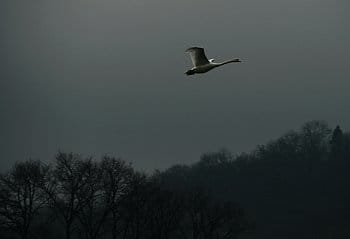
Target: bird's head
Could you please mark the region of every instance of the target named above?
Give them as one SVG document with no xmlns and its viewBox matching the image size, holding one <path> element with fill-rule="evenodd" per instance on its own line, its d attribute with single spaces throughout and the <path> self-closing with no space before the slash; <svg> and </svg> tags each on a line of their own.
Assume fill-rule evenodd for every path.
<svg viewBox="0 0 350 239">
<path fill-rule="evenodd" d="M 234 59 L 231 61 L 236 62 L 243 62 L 241 60 L 237 58 L 238 59 Z"/>
</svg>

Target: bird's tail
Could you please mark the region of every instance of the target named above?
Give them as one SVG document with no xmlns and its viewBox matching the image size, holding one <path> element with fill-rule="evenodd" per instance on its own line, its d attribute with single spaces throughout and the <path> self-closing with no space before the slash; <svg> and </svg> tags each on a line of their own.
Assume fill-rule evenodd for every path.
<svg viewBox="0 0 350 239">
<path fill-rule="evenodd" d="M 185 72 L 186 75 L 191 75 L 195 74 L 194 70 L 191 69 Z"/>
</svg>

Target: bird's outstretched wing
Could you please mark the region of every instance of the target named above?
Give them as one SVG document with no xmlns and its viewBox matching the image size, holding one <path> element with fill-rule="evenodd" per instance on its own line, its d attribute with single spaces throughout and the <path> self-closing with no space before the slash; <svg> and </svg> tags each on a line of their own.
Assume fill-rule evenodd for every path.
<svg viewBox="0 0 350 239">
<path fill-rule="evenodd" d="M 192 62 L 195 67 L 202 65 L 208 64 L 209 62 L 206 56 L 203 48 L 195 47 L 190 47 L 192 48 L 188 48 L 185 52 L 188 52 L 190 55 Z"/>
</svg>

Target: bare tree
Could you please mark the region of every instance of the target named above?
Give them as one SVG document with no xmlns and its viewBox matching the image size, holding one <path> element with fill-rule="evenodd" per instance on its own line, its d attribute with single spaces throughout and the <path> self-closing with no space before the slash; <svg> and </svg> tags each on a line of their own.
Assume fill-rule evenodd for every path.
<svg viewBox="0 0 350 239">
<path fill-rule="evenodd" d="M 28 239 L 30 236 L 30 230 L 34 217 L 38 215 L 39 211 L 45 206 L 46 200 L 41 186 L 44 182 L 45 177 L 48 171 L 48 167 L 44 166 L 40 161 L 29 161 L 17 163 L 7 174 L 0 176 L 0 223 L 4 226 L 13 230 L 19 234 L 22 239 Z"/>
<path fill-rule="evenodd" d="M 313 167 L 313 162 L 320 160 L 324 157 L 327 157 L 328 152 L 328 147 L 329 137 L 331 133 L 331 129 L 326 122 L 317 120 L 313 120 L 315 121 L 310 121 L 305 123 L 301 128 L 302 143 L 303 147 L 302 150 L 305 157 L 308 163 L 308 170 L 310 174 Z"/>
<path fill-rule="evenodd" d="M 111 222 L 112 238 L 116 239 L 118 234 L 118 230 L 117 226 L 120 219 L 120 204 L 122 199 L 130 192 L 131 188 L 131 184 L 134 176 L 134 172 L 131 166 L 126 164 L 125 161 L 111 157 L 105 156 L 101 162 L 100 166 L 102 174 L 102 191 L 103 199 L 105 206 L 105 210 L 111 212 Z"/>
<path fill-rule="evenodd" d="M 148 181 L 146 176 L 142 174 L 135 173 L 132 179 L 129 193 L 125 196 L 121 202 L 120 213 L 121 220 L 119 222 L 120 226 L 118 232 L 121 239 L 138 239 L 145 238 L 145 232 L 147 228 L 147 223 L 148 219 L 144 212 L 147 205 L 147 200 L 150 195 L 148 191 Z"/>
<path fill-rule="evenodd" d="M 81 207 L 77 215 L 82 227 L 86 239 L 94 239 L 98 237 L 102 226 L 109 211 L 103 199 L 102 186 L 102 172 L 97 162 L 94 162 L 90 159 L 81 163 L 83 164 L 82 171 L 83 176 L 81 179 L 84 185 L 77 192 L 77 201 L 80 203 Z"/>
<path fill-rule="evenodd" d="M 176 232 L 179 228 L 179 225 L 185 213 L 184 209 L 181 195 L 179 193 L 173 192 L 159 188 L 157 185 L 151 185 L 150 192 L 151 192 L 147 202 L 147 205 L 145 215 L 147 219 L 148 217 L 147 223 L 148 239 L 167 239 L 171 238 Z"/>
<path fill-rule="evenodd" d="M 50 180 L 44 186 L 45 191 L 50 205 L 56 214 L 60 222 L 64 225 L 65 230 L 65 238 L 70 239 L 74 229 L 73 226 L 77 218 L 78 214 L 81 210 L 83 206 L 82 201 L 78 199 L 79 192 L 84 188 L 86 181 L 84 178 L 88 169 L 79 155 L 71 153 L 68 154 L 59 152 L 56 156 L 56 163 L 55 167 L 52 171 Z"/>
<path fill-rule="evenodd" d="M 186 214 L 180 225 L 180 238 L 193 239 L 226 239 L 237 238 L 239 234 L 246 230 L 248 225 L 245 221 L 244 218 L 243 210 L 241 209 L 231 202 L 225 202 L 225 203 L 213 201 L 205 191 L 199 188 L 197 188 L 192 191 L 187 193 L 186 206 Z"/>
<path fill-rule="evenodd" d="M 181 192 L 165 189 L 161 183 L 161 181 L 157 174 L 152 177 L 144 178 L 136 178 L 132 186 L 132 190 L 127 196 L 124 204 L 127 214 L 123 218 L 125 222 L 127 222 L 126 226 L 127 232 L 127 238 L 158 239 L 169 239 L 174 237 L 178 230 L 180 222 L 185 214 L 183 202 L 183 196 Z"/>
</svg>

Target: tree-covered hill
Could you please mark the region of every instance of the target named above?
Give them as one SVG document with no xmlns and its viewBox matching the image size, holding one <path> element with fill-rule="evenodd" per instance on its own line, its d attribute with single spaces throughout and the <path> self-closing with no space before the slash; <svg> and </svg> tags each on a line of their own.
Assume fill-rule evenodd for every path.
<svg viewBox="0 0 350 239">
<path fill-rule="evenodd" d="M 235 201 L 244 208 L 250 217 L 250 220 L 255 221 L 255 232 L 245 236 L 252 238 L 350 238 L 350 132 L 343 132 L 338 125 L 333 131 L 324 121 L 311 121 L 304 124 L 300 129 L 291 131 L 278 138 L 264 145 L 260 145 L 252 152 L 235 155 L 226 150 L 203 154 L 200 161 L 190 166 L 176 165 L 163 172 L 162 177 L 164 185 L 171 188 L 189 188 L 193 185 L 201 185 L 211 191 L 218 199 Z"/>
<path fill-rule="evenodd" d="M 333 129 L 324 121 L 309 121 L 298 129 L 290 131 L 280 137 L 265 144 L 259 145 L 252 152 L 235 154 L 225 150 L 203 154 L 198 162 L 191 165 L 175 165 L 164 171 L 157 171 L 150 175 L 135 171 L 132 166 L 121 159 L 108 156 L 97 159 L 72 153 L 58 152 L 53 164 L 47 165 L 40 161 L 27 160 L 15 163 L 9 171 L 0 175 L 0 238 L 41 239 L 81 239 L 209 239 L 263 238 L 304 239 L 341 239 L 350 238 L 350 132 L 345 132 L 338 126 Z"/>
</svg>

